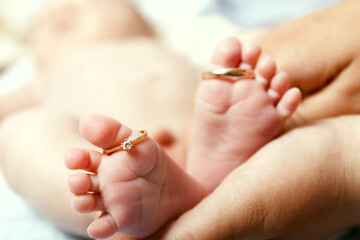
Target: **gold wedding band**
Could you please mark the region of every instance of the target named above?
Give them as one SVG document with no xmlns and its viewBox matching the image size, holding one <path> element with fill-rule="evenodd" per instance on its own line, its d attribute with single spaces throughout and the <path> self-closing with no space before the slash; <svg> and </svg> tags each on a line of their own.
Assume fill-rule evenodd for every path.
<svg viewBox="0 0 360 240">
<path fill-rule="evenodd" d="M 142 131 L 139 131 L 141 135 L 134 139 L 130 140 L 125 139 L 124 142 L 121 143 L 120 146 L 115 147 L 110 149 L 103 149 L 103 154 L 105 155 L 109 155 L 115 152 L 124 150 L 127 151 L 131 150 L 132 148 L 135 144 L 136 143 L 142 139 L 142 138 L 147 137 L 147 132 L 144 130 L 140 130 Z"/>
<path fill-rule="evenodd" d="M 212 70 L 203 72 L 202 77 L 204 80 L 209 79 L 216 79 L 225 80 L 236 81 L 244 79 L 255 79 L 255 74 L 253 70 L 249 69 L 229 68 L 217 68 Z"/>
</svg>

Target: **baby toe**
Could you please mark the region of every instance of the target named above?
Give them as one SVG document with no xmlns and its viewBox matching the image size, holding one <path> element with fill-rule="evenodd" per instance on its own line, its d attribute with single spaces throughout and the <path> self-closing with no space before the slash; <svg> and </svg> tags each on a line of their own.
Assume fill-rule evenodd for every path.
<svg viewBox="0 0 360 240">
<path fill-rule="evenodd" d="M 238 39 L 234 37 L 230 37 L 225 39 L 218 44 L 213 53 L 211 60 L 211 64 L 213 65 L 233 68 L 238 67 L 241 61 L 241 45 Z"/>
<path fill-rule="evenodd" d="M 270 88 L 268 89 L 268 93 L 270 97 L 277 101 L 281 98 L 284 93 L 289 89 L 290 85 L 290 81 L 289 77 L 287 73 L 283 71 L 282 71 L 278 73 L 277 73 L 271 81 L 270 84 Z"/>
<path fill-rule="evenodd" d="M 264 86 L 267 87 L 270 81 L 270 79 L 272 79 L 276 72 L 276 65 L 274 60 L 270 57 L 265 57 L 259 61 L 256 71 L 256 80 Z"/>
<path fill-rule="evenodd" d="M 99 194 L 84 194 L 82 195 L 77 195 L 73 197 L 72 201 L 72 205 L 75 210 L 82 213 L 87 213 L 95 211 L 100 211 L 104 209 L 103 201 Z"/>
<path fill-rule="evenodd" d="M 106 213 L 105 213 L 97 219 L 92 222 L 89 226 L 87 230 L 89 235 L 94 238 L 99 239 L 101 239 L 109 237 L 115 233 L 117 229 L 116 224 L 114 219 L 110 214 Z"/>
<path fill-rule="evenodd" d="M 95 151 L 91 151 L 80 149 L 70 149 L 65 155 L 65 164 L 69 170 L 84 170 L 90 172 L 96 173 L 98 168 L 99 167 L 102 156 L 101 154 Z"/>
<path fill-rule="evenodd" d="M 287 118 L 291 116 L 294 112 L 300 103 L 302 98 L 300 90 L 297 88 L 293 88 L 289 90 L 282 96 L 276 107 L 279 113 L 282 117 Z"/>
<path fill-rule="evenodd" d="M 88 192 L 90 187 L 90 177 L 83 173 L 79 173 L 69 176 L 68 181 L 68 185 L 70 189 L 70 191 L 74 194 L 82 194 Z"/>
<path fill-rule="evenodd" d="M 96 175 L 91 175 L 83 173 L 72 174 L 68 179 L 68 183 L 70 190 L 73 194 L 83 194 L 89 192 L 98 192 L 99 190 L 99 186 L 98 179 Z"/>
<path fill-rule="evenodd" d="M 83 119 L 80 123 L 79 129 L 82 136 L 84 136 L 88 141 L 97 146 L 104 149 L 108 149 L 112 147 L 119 146 L 124 139 L 129 137 L 132 131 L 128 128 L 116 120 L 112 118 L 106 116 L 100 115 L 93 115 Z"/>
<path fill-rule="evenodd" d="M 245 43 L 243 44 L 242 53 L 242 63 L 240 64 L 240 68 L 243 69 L 254 69 L 257 63 L 259 57 L 261 53 L 261 49 L 257 44 L 253 43 Z"/>
</svg>

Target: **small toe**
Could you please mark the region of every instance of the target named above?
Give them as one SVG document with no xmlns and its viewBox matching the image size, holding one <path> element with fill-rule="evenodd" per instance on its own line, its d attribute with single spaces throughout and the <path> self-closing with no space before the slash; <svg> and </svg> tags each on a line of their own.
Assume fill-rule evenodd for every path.
<svg viewBox="0 0 360 240">
<path fill-rule="evenodd" d="M 276 72 L 276 65 L 274 60 L 270 57 L 264 57 L 264 58 L 260 60 L 256 69 L 256 80 L 260 83 L 266 87 L 269 85 L 270 79 L 272 79 Z"/>
<path fill-rule="evenodd" d="M 294 112 L 298 106 L 302 98 L 300 90 L 297 88 L 292 88 L 285 93 L 277 105 L 277 109 L 280 115 L 286 118 L 290 117 Z"/>
<path fill-rule="evenodd" d="M 99 184 L 97 176 L 83 173 L 79 173 L 69 176 L 68 181 L 68 185 L 70 189 L 70 191 L 74 194 L 83 194 L 89 192 L 98 192 L 99 190 Z"/>
<path fill-rule="evenodd" d="M 242 69 L 254 69 L 257 63 L 259 57 L 261 53 L 261 49 L 258 45 L 254 43 L 248 42 L 249 43 L 244 43 L 242 49 L 242 62 L 239 67 Z"/>
<path fill-rule="evenodd" d="M 72 198 L 72 205 L 75 210 L 82 213 L 87 213 L 95 211 L 100 211 L 104 209 L 102 198 L 97 194 L 85 194 L 81 195 L 77 195 Z"/>
<path fill-rule="evenodd" d="M 79 125 L 81 135 L 85 137 L 88 141 L 97 146 L 104 149 L 109 149 L 113 147 L 118 146 L 127 138 L 131 135 L 132 131 L 128 128 L 116 120 L 112 118 L 106 116 L 100 115 L 93 115 L 83 119 L 80 123 L 80 127 Z"/>
<path fill-rule="evenodd" d="M 289 77 L 287 73 L 283 71 L 282 71 L 278 73 L 277 73 L 271 81 L 270 84 L 270 88 L 268 89 L 268 93 L 270 97 L 277 101 L 281 98 L 284 93 L 289 89 L 290 85 L 290 81 Z"/>
<path fill-rule="evenodd" d="M 242 49 L 241 44 L 237 38 L 233 37 L 229 37 L 220 42 L 216 48 L 215 49 L 211 59 L 211 64 L 213 65 L 226 67 L 230 67 L 234 68 L 239 66 L 240 62 L 242 61 L 241 56 Z"/>
<path fill-rule="evenodd" d="M 97 239 L 101 239 L 109 237 L 115 233 L 117 229 L 115 221 L 111 215 L 107 213 L 101 215 L 98 219 L 94 220 L 89 226 L 87 230 L 89 235 L 92 237 Z"/>
<path fill-rule="evenodd" d="M 101 153 L 95 151 L 91 151 L 80 149 L 70 149 L 65 155 L 65 164 L 69 170 L 84 170 L 90 172 L 96 173 L 101 161 L 102 155 Z"/>
</svg>

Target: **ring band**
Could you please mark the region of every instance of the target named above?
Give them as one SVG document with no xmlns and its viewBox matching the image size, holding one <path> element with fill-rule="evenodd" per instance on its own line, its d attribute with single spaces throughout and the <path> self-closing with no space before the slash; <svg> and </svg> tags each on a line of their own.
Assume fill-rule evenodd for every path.
<svg viewBox="0 0 360 240">
<path fill-rule="evenodd" d="M 212 70 L 203 72 L 202 77 L 202 79 L 206 80 L 207 79 L 214 79 L 227 80 L 236 81 L 244 79 L 255 79 L 255 74 L 253 70 L 249 69 L 229 68 L 217 68 Z"/>
<path fill-rule="evenodd" d="M 140 130 L 142 131 L 138 131 L 142 134 L 140 136 L 134 139 L 130 140 L 125 139 L 124 142 L 121 143 L 120 146 L 115 147 L 110 149 L 103 149 L 103 154 L 105 155 L 109 155 L 115 152 L 123 150 L 127 151 L 131 150 L 135 143 L 139 141 L 143 138 L 147 136 L 147 132 L 144 130 Z"/>
</svg>

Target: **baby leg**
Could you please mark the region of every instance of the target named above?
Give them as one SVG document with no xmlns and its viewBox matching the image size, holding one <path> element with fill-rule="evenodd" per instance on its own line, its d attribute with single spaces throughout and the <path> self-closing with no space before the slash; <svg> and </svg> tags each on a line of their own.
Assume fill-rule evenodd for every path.
<svg viewBox="0 0 360 240">
<path fill-rule="evenodd" d="M 63 159 L 64 153 L 70 146 L 76 145 L 87 147 L 88 143 L 81 138 L 77 131 L 78 120 L 72 115 L 59 114 L 49 114 L 43 109 L 39 108 L 20 111 L 4 119 L 0 126 L 0 159 L 1 169 L 10 187 L 14 190 L 22 197 L 44 217 L 63 230 L 72 234 L 85 237 L 86 235 L 86 227 L 94 218 L 93 214 L 82 215 L 73 210 L 70 205 L 71 195 L 68 191 L 66 184 L 66 179 L 70 171 L 64 168 L 64 163 Z"/>
</svg>

